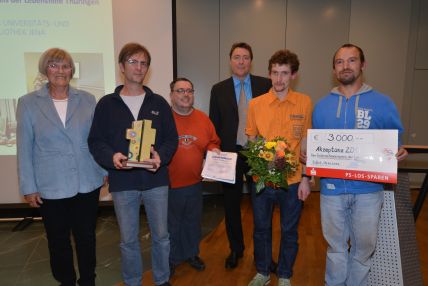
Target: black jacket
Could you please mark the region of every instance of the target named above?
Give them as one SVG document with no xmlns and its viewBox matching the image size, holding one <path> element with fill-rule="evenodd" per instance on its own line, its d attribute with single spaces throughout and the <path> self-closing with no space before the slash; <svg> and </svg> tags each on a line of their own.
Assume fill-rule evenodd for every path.
<svg viewBox="0 0 428 286">
<path fill-rule="evenodd" d="M 215 127 L 217 133 L 221 140 L 221 151 L 232 152 L 236 151 L 236 147 L 237 133 L 239 121 L 238 108 L 236 98 L 234 85 L 232 76 L 227 79 L 218 83 L 213 86 L 211 92 L 209 116 Z M 270 79 L 258 76 L 250 75 L 251 89 L 253 98 L 268 92 L 271 86 L 271 81 Z"/>
<path fill-rule="evenodd" d="M 142 190 L 151 189 L 156 187 L 169 185 L 169 180 L 167 166 L 176 150 L 178 143 L 178 137 L 174 120 L 169 104 L 162 96 L 155 94 L 148 88 L 144 87 L 146 94 L 138 116 L 138 120 L 147 119 L 152 121 L 152 128 L 156 129 L 156 136 L 154 148 L 159 154 L 161 161 L 161 166 L 155 173 L 139 168 L 135 168 L 128 170 L 118 170 L 114 167 L 112 158 L 115 153 L 120 152 L 127 156 L 129 149 L 129 140 L 126 139 L 126 129 L 131 128 L 134 118 L 131 112 L 119 95 L 123 86 L 118 86 L 114 93 L 107 95 L 100 99 L 96 107 L 94 116 L 88 140 L 89 149 L 97 163 L 109 171 L 109 190 L 113 192 L 129 190 Z"/>
</svg>

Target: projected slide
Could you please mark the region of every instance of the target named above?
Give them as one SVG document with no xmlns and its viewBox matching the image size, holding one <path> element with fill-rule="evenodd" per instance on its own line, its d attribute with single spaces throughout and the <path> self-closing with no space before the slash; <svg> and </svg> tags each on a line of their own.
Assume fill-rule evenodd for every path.
<svg viewBox="0 0 428 286">
<path fill-rule="evenodd" d="M 0 209 L 3 204 L 23 203 L 23 199 L 19 192 L 16 156 L 16 110 L 19 97 L 40 87 L 47 80 L 38 73 L 38 61 L 42 53 L 49 48 L 58 47 L 67 50 L 72 56 L 76 65 L 76 72 L 70 84 L 79 89 L 85 90 L 95 95 L 98 99 L 106 94 L 113 92 L 115 86 L 122 83 L 122 76 L 117 63 L 117 55 L 123 45 L 129 42 L 137 42 L 147 46 L 153 59 L 145 82 L 153 91 L 169 99 L 169 84 L 173 78 L 172 1 L 144 0 L 0 0 L 0 154 L 0 163 L 2 167 L 0 173 Z"/>
<path fill-rule="evenodd" d="M 85 90 L 93 94 L 98 98 L 113 91 L 116 83 L 115 76 L 112 7 L 111 0 L 0 0 L 0 81 L 2 89 L 0 93 L 0 155 L 16 155 L 16 110 L 17 100 L 20 96 L 39 88 L 47 79 L 38 73 L 38 61 L 41 54 L 48 48 L 57 47 L 67 50 L 72 56 L 76 64 L 76 72 L 70 84 L 79 89 Z"/>
</svg>

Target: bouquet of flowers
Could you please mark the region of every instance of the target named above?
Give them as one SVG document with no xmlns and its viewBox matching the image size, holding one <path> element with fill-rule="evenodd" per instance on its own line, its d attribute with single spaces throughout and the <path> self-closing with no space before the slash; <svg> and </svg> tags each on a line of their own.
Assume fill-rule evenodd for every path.
<svg viewBox="0 0 428 286">
<path fill-rule="evenodd" d="M 298 166 L 298 162 L 294 160 L 294 153 L 290 150 L 290 146 L 284 138 L 280 137 L 276 137 L 270 141 L 266 141 L 262 138 L 257 139 L 255 142 L 248 142 L 247 148 L 240 153 L 245 156 L 250 167 L 249 175 L 251 175 L 256 183 L 256 193 L 259 193 L 266 185 L 274 188 L 288 188 L 287 180 L 288 176 L 294 174 L 296 171 Z"/>
</svg>

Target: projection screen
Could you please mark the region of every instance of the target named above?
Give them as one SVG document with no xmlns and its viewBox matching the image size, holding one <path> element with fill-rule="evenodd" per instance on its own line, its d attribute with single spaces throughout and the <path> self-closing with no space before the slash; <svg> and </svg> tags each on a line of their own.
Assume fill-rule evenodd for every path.
<svg viewBox="0 0 428 286">
<path fill-rule="evenodd" d="M 0 0 L 0 81 L 2 89 L 0 93 L 0 204 L 10 204 L 23 202 L 18 190 L 18 184 L 16 158 L 16 105 L 19 97 L 39 87 L 46 80 L 41 78 L 37 71 L 38 60 L 42 52 L 51 47 L 59 47 L 69 51 L 77 65 L 75 77 L 71 80 L 71 85 L 94 94 L 98 99 L 104 95 L 112 92 L 121 81 L 121 76 L 117 64 L 117 55 L 123 45 L 128 42 L 139 42 L 147 47 L 152 57 L 152 64 L 145 82 L 151 89 L 168 99 L 169 85 L 173 77 L 172 1 L 139 0 Z"/>
</svg>

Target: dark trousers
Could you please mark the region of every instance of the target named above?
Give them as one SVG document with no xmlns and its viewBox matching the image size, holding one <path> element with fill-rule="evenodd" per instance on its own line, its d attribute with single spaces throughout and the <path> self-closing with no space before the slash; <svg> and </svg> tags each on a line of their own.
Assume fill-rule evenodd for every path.
<svg viewBox="0 0 428 286">
<path fill-rule="evenodd" d="M 292 276 L 294 263 L 298 252 L 298 225 L 302 207 L 302 203 L 298 198 L 297 192 L 299 183 L 290 185 L 287 190 L 267 187 L 257 194 L 255 192 L 255 188 L 252 192 L 252 199 L 254 219 L 254 255 L 257 272 L 265 275 L 269 275 L 272 258 L 272 216 L 275 204 L 279 204 L 280 214 L 281 236 L 279 253 L 277 274 L 279 278 L 289 278 Z"/>
<path fill-rule="evenodd" d="M 202 183 L 198 183 L 193 185 L 180 188 L 170 189 L 168 196 L 168 231 L 170 235 L 170 251 L 169 260 L 173 265 L 177 265 L 187 259 L 199 255 L 199 245 L 201 238 L 201 228 L 203 201 L 202 196 Z"/>
<path fill-rule="evenodd" d="M 50 256 L 50 263 L 53 276 L 58 281 L 64 286 L 72 285 L 76 285 L 76 274 L 73 261 L 73 251 L 70 238 L 71 233 L 74 239 L 80 277 L 77 283 L 81 286 L 86 286 L 95 285 L 96 247 L 96 236 L 95 231 L 98 207 L 99 193 L 99 188 L 89 193 L 80 193 L 73 197 L 64 199 L 53 199 L 55 200 L 44 199 L 40 209 L 46 231 Z"/>
<path fill-rule="evenodd" d="M 239 253 L 243 253 L 245 247 L 244 244 L 241 217 L 240 203 L 242 195 L 243 183 L 243 175 L 247 173 L 249 169 L 244 156 L 238 152 L 242 150 L 242 146 L 237 146 L 237 150 L 238 154 L 236 170 L 236 179 L 235 184 L 223 183 L 225 216 L 225 222 L 227 234 L 231 251 L 234 251 Z M 252 182 L 251 178 L 247 176 L 248 190 L 251 190 L 251 184 Z"/>
</svg>

